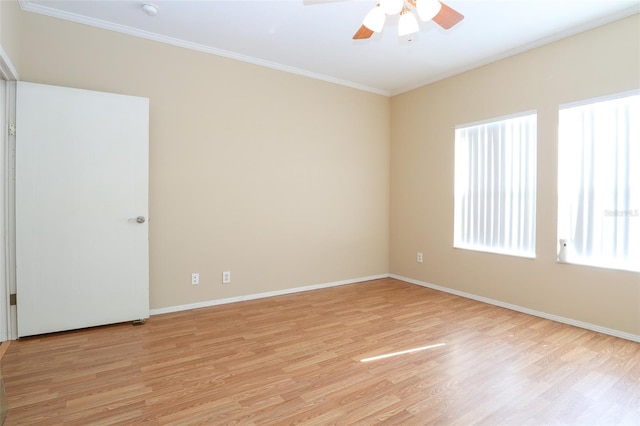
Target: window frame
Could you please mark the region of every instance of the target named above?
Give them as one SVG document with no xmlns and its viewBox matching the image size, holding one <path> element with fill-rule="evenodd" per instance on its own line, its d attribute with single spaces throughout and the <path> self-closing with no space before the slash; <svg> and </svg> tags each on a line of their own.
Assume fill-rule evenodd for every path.
<svg viewBox="0 0 640 426">
<path fill-rule="evenodd" d="M 532 259 L 536 259 L 537 251 L 537 171 L 538 163 L 537 159 L 538 143 L 538 113 L 537 109 L 533 109 L 454 126 L 454 217 L 453 248 L 473 251 Z M 485 126 L 511 120 L 533 118 L 533 142 L 528 151 L 524 149 L 521 154 L 526 156 L 531 150 L 534 156 L 533 160 L 521 159 L 519 165 L 523 162 L 529 162 L 530 167 L 529 171 L 531 175 L 528 180 L 524 178 L 523 182 L 533 183 L 533 188 L 529 188 L 531 209 L 531 218 L 529 222 L 533 228 L 529 232 L 531 250 L 519 250 L 515 248 L 503 248 L 495 246 L 466 243 L 460 235 L 462 225 L 460 223 L 462 214 L 460 205 L 461 199 L 458 167 L 460 167 L 458 131 L 474 127 Z M 527 225 L 521 224 L 522 228 Z"/>
<path fill-rule="evenodd" d="M 586 107 L 592 105 L 618 100 L 630 97 L 640 97 L 640 89 L 635 89 L 602 96 L 601 96 L 560 104 L 558 108 L 557 153 L 557 196 L 556 205 L 557 209 L 556 226 L 556 241 L 558 242 L 558 255 L 557 262 L 561 263 L 615 270 L 635 272 L 640 272 L 640 258 L 636 265 L 625 264 L 625 261 L 609 263 L 605 260 L 599 262 L 593 258 L 571 256 L 571 250 L 570 235 L 565 235 L 565 233 L 570 233 L 570 229 L 566 231 L 562 228 L 566 225 L 566 221 L 571 220 L 560 216 L 569 208 L 560 204 L 568 204 L 571 202 L 561 200 L 565 193 L 561 176 L 561 171 L 563 167 L 562 161 L 561 120 L 562 111 L 574 108 Z M 560 255 L 561 248 L 559 243 L 561 239 L 570 241 L 567 248 L 569 255 L 566 257 Z M 629 214 L 634 217 L 638 216 L 638 220 L 640 220 L 640 206 L 630 208 Z M 602 215 L 606 215 L 606 208 Z"/>
</svg>

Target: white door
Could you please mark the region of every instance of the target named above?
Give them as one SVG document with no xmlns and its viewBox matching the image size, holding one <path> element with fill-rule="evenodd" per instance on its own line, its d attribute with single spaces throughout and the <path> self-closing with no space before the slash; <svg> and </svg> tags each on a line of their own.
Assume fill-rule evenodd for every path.
<svg viewBox="0 0 640 426">
<path fill-rule="evenodd" d="M 141 319 L 149 317 L 148 251 L 148 99 L 136 97 L 28 83 L 18 82 L 16 108 L 16 262 L 18 329 L 19 337 Z"/>
</svg>

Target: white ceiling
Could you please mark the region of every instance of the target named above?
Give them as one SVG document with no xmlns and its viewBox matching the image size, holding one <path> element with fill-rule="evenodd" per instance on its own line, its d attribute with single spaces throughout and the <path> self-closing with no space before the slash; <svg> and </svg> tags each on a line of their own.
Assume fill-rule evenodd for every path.
<svg viewBox="0 0 640 426">
<path fill-rule="evenodd" d="M 308 76 L 385 95 L 394 95 L 567 36 L 640 12 L 640 0 L 445 0 L 446 4 L 464 15 L 464 20 L 449 30 L 444 30 L 432 22 L 420 23 L 421 30 L 411 42 L 397 36 L 397 17 L 389 17 L 383 32 L 374 34 L 369 40 L 353 41 L 352 37 L 367 13 L 376 4 L 376 0 L 348 0 L 319 3 L 307 0 L 73 0 L 19 0 L 24 10 L 62 18 Z M 146 2 L 157 5 L 160 11 L 154 18 L 143 13 L 141 5 Z"/>
</svg>

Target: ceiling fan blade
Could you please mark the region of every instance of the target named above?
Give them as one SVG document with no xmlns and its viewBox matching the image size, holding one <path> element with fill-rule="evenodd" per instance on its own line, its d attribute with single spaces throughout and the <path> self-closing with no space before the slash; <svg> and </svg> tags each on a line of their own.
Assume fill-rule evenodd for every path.
<svg viewBox="0 0 640 426">
<path fill-rule="evenodd" d="M 464 16 L 455 10 L 440 2 L 442 6 L 440 11 L 432 20 L 443 28 L 448 29 L 452 27 L 464 19 Z"/>
<path fill-rule="evenodd" d="M 374 32 L 365 26 L 363 24 L 354 35 L 353 38 L 354 40 L 359 39 L 366 39 L 370 38 L 373 33 Z"/>
</svg>

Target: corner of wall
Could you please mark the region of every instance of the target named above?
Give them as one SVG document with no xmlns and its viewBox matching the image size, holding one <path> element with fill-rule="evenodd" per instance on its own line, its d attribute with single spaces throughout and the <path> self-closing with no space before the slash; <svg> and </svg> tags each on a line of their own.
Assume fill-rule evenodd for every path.
<svg viewBox="0 0 640 426">
<path fill-rule="evenodd" d="M 11 0 L 7 1 L 0 1 L 0 75 L 3 79 L 10 80 L 18 79 L 18 74 L 21 54 L 22 22 L 23 13 L 17 0 Z"/>
</svg>

